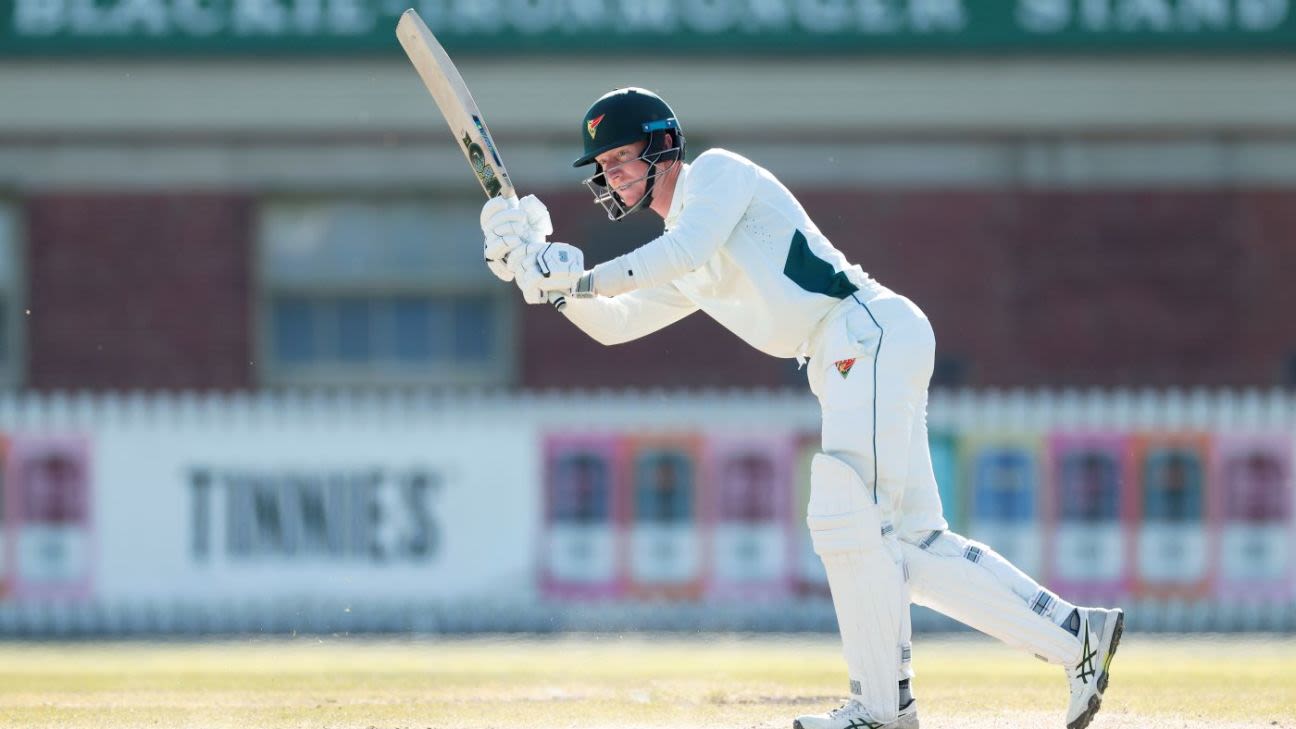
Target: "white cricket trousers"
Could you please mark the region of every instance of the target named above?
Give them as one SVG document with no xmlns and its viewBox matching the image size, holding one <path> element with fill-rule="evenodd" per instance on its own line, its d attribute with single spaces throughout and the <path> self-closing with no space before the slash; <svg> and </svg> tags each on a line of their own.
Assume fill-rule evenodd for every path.
<svg viewBox="0 0 1296 729">
<path fill-rule="evenodd" d="M 1055 664 L 1066 665 L 1078 660 L 1082 642 L 1061 626 L 1073 608 L 1016 568 L 990 548 L 948 531 L 931 460 L 926 419 L 929 385 L 934 363 L 935 339 L 929 320 L 913 302 L 875 283 L 840 303 L 819 326 L 809 344 L 808 381 L 822 408 L 822 451 L 855 469 L 876 504 L 885 535 L 900 551 L 910 599 Z M 899 680 L 913 675 L 908 663 L 910 631 L 906 604 L 900 637 Z M 839 625 L 845 605 L 837 604 Z"/>
</svg>

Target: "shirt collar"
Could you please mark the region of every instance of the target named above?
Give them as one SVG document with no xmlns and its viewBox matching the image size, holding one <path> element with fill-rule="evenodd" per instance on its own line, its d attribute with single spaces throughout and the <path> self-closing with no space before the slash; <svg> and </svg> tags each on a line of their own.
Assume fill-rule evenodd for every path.
<svg viewBox="0 0 1296 729">
<path fill-rule="evenodd" d="M 681 211 L 686 177 L 687 177 L 690 167 L 688 163 L 681 163 L 679 172 L 673 193 L 672 200 L 665 221 L 665 227 L 669 229 L 676 221 Z"/>
</svg>

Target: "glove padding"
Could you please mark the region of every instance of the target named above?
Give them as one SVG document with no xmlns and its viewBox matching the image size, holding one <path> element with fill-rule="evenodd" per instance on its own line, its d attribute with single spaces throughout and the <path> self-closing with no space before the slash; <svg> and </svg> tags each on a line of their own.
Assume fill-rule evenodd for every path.
<svg viewBox="0 0 1296 729">
<path fill-rule="evenodd" d="M 507 264 L 512 252 L 522 245 L 542 243 L 553 230 L 549 211 L 535 195 L 528 195 L 518 200 L 513 198 L 495 197 L 487 201 L 481 210 L 480 221 L 484 236 L 483 253 L 488 267 L 495 276 L 506 282 L 513 280 L 515 273 Z"/>
<path fill-rule="evenodd" d="M 515 277 L 527 303 L 535 304 L 550 302 L 561 309 L 563 297 L 589 297 L 593 295 L 590 275 L 584 270 L 583 251 L 569 244 L 553 242 L 534 244 L 527 244 L 510 257 L 509 269 Z"/>
</svg>

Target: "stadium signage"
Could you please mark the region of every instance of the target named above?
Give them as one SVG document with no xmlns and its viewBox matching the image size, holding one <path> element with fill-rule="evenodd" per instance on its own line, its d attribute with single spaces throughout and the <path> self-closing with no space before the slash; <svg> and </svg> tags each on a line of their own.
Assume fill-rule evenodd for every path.
<svg viewBox="0 0 1296 729">
<path fill-rule="evenodd" d="M 403 8 L 412 4 L 453 51 L 570 53 L 606 50 L 610 36 L 618 49 L 660 52 L 946 52 L 1199 51 L 1296 50 L 1296 27 L 1291 0 L 658 0 L 650 3 L 639 0 L 14 0 L 6 17 L 0 17 L 0 54 L 64 55 L 106 53 L 397 52 L 392 29 Z"/>
<path fill-rule="evenodd" d="M 192 554 L 198 561 L 210 558 L 214 550 L 220 550 L 225 559 L 251 561 L 268 559 L 385 562 L 390 560 L 420 562 L 433 558 L 436 552 L 440 531 L 432 503 L 443 481 L 437 472 L 426 470 L 393 471 L 377 467 L 312 471 L 266 470 L 198 467 L 190 470 L 189 485 L 193 531 Z"/>
</svg>

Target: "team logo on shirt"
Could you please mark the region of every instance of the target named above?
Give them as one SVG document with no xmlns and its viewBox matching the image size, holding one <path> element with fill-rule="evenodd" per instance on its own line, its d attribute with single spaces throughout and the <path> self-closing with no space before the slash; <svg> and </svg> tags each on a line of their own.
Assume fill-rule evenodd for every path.
<svg viewBox="0 0 1296 729">
<path fill-rule="evenodd" d="M 845 379 L 856 362 L 856 358 L 851 358 L 835 362 L 835 366 L 843 379 Z"/>
<path fill-rule="evenodd" d="M 606 115 L 602 114 L 597 117 L 587 121 L 587 130 L 591 139 L 595 138 L 598 127 Z"/>
</svg>

